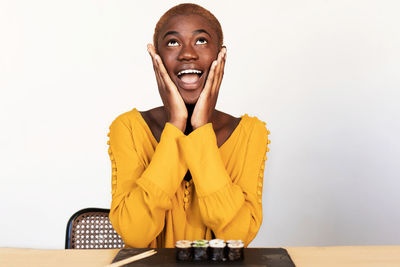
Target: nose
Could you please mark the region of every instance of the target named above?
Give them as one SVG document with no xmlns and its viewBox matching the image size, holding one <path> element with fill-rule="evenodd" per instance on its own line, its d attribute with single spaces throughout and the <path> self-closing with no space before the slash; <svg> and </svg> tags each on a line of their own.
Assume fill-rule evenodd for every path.
<svg viewBox="0 0 400 267">
<path fill-rule="evenodd" d="M 188 61 L 190 60 L 194 60 L 198 59 L 198 55 L 195 50 L 193 46 L 189 45 L 183 45 L 181 50 L 178 56 L 179 61 L 180 60 L 184 60 Z"/>
</svg>

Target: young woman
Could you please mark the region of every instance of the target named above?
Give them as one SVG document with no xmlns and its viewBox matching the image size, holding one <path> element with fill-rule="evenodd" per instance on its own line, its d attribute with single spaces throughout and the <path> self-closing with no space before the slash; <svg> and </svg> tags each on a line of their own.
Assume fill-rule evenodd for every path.
<svg viewBox="0 0 400 267">
<path fill-rule="evenodd" d="M 264 168 L 269 134 L 263 122 L 246 114 L 238 118 L 215 109 L 223 74 L 227 51 L 223 45 L 223 35 L 219 21 L 207 10 L 195 4 L 181 4 L 170 9 L 161 18 L 156 26 L 154 36 L 154 45 L 148 44 L 148 50 L 151 57 L 163 106 L 142 112 L 135 109 L 121 115 L 110 126 L 109 152 L 112 164 L 112 203 L 109 217 L 115 229 L 123 239 L 127 247 L 174 247 L 176 240 L 217 239 L 242 239 L 246 246 L 255 238 L 262 221 L 262 191 Z"/>
</svg>

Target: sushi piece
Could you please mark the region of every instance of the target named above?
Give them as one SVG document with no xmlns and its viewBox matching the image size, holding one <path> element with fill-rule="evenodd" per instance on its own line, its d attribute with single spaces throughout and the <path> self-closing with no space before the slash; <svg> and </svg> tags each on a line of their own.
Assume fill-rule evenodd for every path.
<svg viewBox="0 0 400 267">
<path fill-rule="evenodd" d="M 193 251 L 193 260 L 196 261 L 204 261 L 208 259 L 208 250 L 209 244 L 207 240 L 195 240 L 197 241 L 193 241 L 192 245 Z"/>
<path fill-rule="evenodd" d="M 178 261 L 191 261 L 192 259 L 192 248 L 191 246 L 192 242 L 187 240 L 180 240 L 175 243 L 176 250 L 176 257 Z"/>
<path fill-rule="evenodd" d="M 210 257 L 212 261 L 226 261 L 225 252 L 226 243 L 221 239 L 214 239 L 210 241 L 209 240 L 210 253 Z"/>
<path fill-rule="evenodd" d="M 232 261 L 242 260 L 244 255 L 243 256 L 244 244 L 241 240 L 231 240 L 227 241 L 228 245 L 227 244 L 228 250 L 228 258 L 231 262 Z"/>
</svg>

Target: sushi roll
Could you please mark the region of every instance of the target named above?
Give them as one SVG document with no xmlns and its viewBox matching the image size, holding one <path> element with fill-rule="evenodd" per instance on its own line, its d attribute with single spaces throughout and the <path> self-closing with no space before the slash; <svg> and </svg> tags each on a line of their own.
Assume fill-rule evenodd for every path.
<svg viewBox="0 0 400 267">
<path fill-rule="evenodd" d="M 227 241 L 228 245 L 227 244 L 228 250 L 228 259 L 231 261 L 235 261 L 243 259 L 243 255 L 244 243 L 240 240 L 231 240 Z"/>
<path fill-rule="evenodd" d="M 175 243 L 176 250 L 176 256 L 178 261 L 191 261 L 192 259 L 192 248 L 191 246 L 192 242 L 187 240 L 180 240 Z"/>
<path fill-rule="evenodd" d="M 203 261 L 208 259 L 208 250 L 209 244 L 207 240 L 195 240 L 197 241 L 193 241 L 192 245 L 193 251 L 193 260 L 198 261 Z"/>
<path fill-rule="evenodd" d="M 214 239 L 210 241 L 209 240 L 210 253 L 210 257 L 212 261 L 224 261 L 226 260 L 225 255 L 225 248 L 226 244 L 225 244 L 224 240 L 220 239 Z"/>
</svg>

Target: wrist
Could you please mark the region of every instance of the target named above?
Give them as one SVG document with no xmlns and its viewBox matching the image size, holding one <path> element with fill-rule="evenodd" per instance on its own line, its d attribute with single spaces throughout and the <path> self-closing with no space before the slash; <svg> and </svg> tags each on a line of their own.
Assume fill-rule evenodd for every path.
<svg viewBox="0 0 400 267">
<path fill-rule="evenodd" d="M 177 128 L 183 132 L 185 131 L 186 125 L 186 120 L 169 120 L 168 122 L 172 124 Z"/>
<path fill-rule="evenodd" d="M 208 123 L 209 122 L 204 121 L 206 122 L 194 122 L 192 121 L 191 123 L 193 130 L 197 130 L 195 129 L 199 128 L 204 125 Z"/>
</svg>

